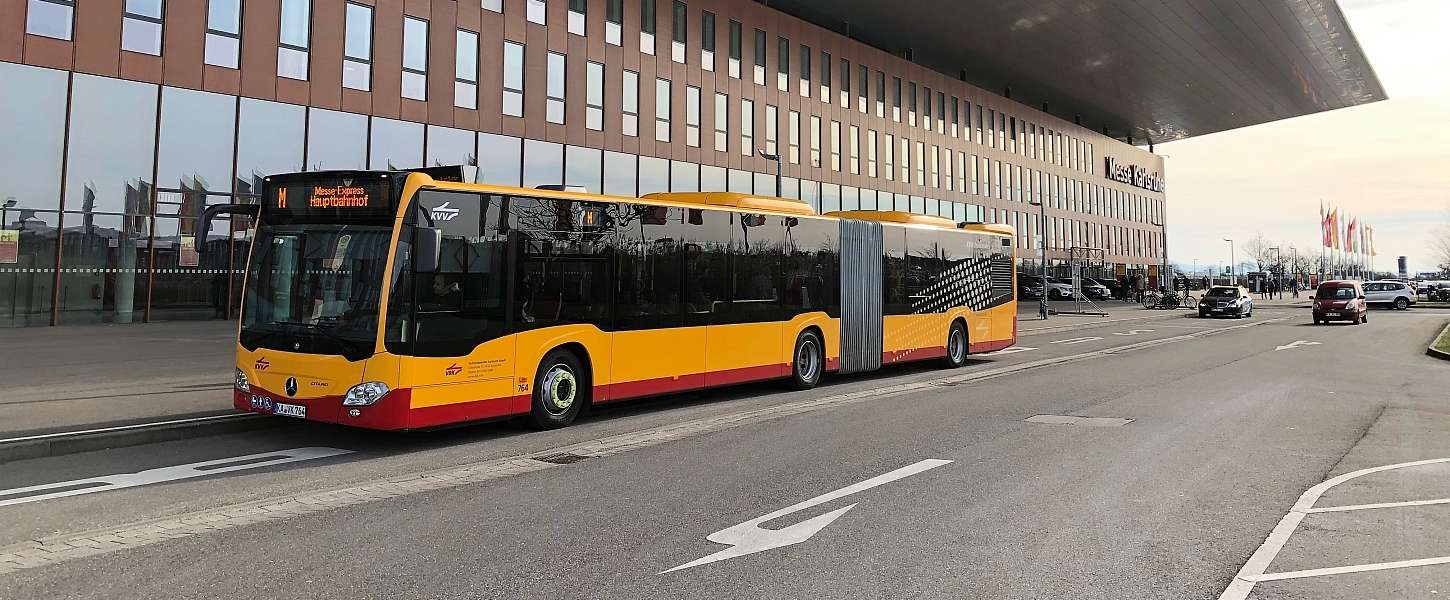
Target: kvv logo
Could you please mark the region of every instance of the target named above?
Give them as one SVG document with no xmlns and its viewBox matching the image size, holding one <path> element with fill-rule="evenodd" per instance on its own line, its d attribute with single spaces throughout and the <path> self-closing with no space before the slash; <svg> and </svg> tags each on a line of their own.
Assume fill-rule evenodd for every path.
<svg viewBox="0 0 1450 600">
<path fill-rule="evenodd" d="M 435 221 L 449 221 L 457 217 L 460 213 L 461 209 L 451 207 L 449 201 L 445 201 L 444 203 L 432 209 L 431 212 L 432 216 Z"/>
</svg>

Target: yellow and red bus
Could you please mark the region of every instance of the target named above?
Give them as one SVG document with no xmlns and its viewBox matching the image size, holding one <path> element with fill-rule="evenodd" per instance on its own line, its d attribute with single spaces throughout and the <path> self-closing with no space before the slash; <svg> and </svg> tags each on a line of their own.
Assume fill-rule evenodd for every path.
<svg viewBox="0 0 1450 600">
<path fill-rule="evenodd" d="M 1013 229 L 898 212 L 853 211 L 819 214 L 800 201 L 731 193 L 660 193 L 632 199 L 557 189 L 529 189 L 465 183 L 467 167 L 440 170 L 313 172 L 268 176 L 258 205 L 214 205 L 202 220 L 226 213 L 248 213 L 257 225 L 247 267 L 236 347 L 235 408 L 383 430 L 417 429 L 499 417 L 524 416 L 541 428 L 565 426 L 590 404 L 776 378 L 802 389 L 814 387 L 825 373 L 869 372 L 887 364 L 930 359 L 960 367 L 969 355 L 1009 347 L 1017 339 Z"/>
</svg>

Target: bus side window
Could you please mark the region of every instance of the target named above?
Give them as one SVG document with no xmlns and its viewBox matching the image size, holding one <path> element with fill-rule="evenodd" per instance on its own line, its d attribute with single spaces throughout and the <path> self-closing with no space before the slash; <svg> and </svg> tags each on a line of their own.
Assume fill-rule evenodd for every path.
<svg viewBox="0 0 1450 600">
<path fill-rule="evenodd" d="M 905 283 L 907 275 L 906 242 L 906 228 L 888 224 L 882 224 L 883 242 L 883 315 L 913 314 L 907 299 Z"/>
</svg>

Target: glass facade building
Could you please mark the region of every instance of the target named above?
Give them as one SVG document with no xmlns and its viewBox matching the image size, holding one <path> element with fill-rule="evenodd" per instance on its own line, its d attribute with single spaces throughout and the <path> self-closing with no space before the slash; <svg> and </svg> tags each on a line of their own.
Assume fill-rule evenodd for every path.
<svg viewBox="0 0 1450 600">
<path fill-rule="evenodd" d="M 626 197 L 661 191 L 730 191 L 774 195 L 776 165 L 757 152 L 782 153 L 781 195 L 809 201 L 818 210 L 898 210 L 1015 225 L 1023 261 L 1036 261 L 1036 239 L 1046 244 L 1050 261 L 1063 260 L 1069 247 L 1101 248 L 1110 268 L 1141 269 L 1160 260 L 1164 193 L 1110 179 L 1104 160 L 1162 170 L 1161 159 L 1129 145 L 755 3 L 736 0 L 673 2 L 657 11 L 651 3 L 608 3 L 603 10 L 584 10 L 587 3 L 533 2 L 433 3 L 431 13 L 412 14 L 404 0 L 326 3 L 298 0 L 245 3 L 223 0 L 155 3 L 161 11 L 35 0 L 19 18 L 0 22 L 0 153 L 0 327 L 234 318 L 250 223 L 218 220 L 208 232 L 197 231 L 199 215 L 208 204 L 251 201 L 266 174 L 304 170 L 413 168 L 428 165 L 477 164 L 486 183 L 529 186 L 563 183 Z M 778 77 L 753 77 L 740 62 Z M 1046 206 L 1046 227 L 1038 226 L 1038 201 Z M 123 23 L 137 33 L 118 38 Z"/>
</svg>

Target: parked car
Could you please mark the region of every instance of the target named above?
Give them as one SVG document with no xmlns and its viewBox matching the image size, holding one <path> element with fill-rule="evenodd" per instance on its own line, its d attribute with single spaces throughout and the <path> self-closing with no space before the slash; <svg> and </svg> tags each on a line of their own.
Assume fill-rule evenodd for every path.
<svg viewBox="0 0 1450 600">
<path fill-rule="evenodd" d="M 1368 307 L 1365 294 L 1359 281 L 1327 281 L 1318 286 L 1313 302 L 1313 320 L 1315 324 L 1325 323 L 1335 320 L 1350 321 L 1356 323 L 1367 323 Z"/>
<path fill-rule="evenodd" d="M 1218 316 L 1251 317 L 1253 308 L 1252 298 L 1245 286 L 1213 286 L 1205 292 L 1198 305 L 1198 312 L 1200 317 Z"/>
<path fill-rule="evenodd" d="M 1392 307 L 1398 310 L 1405 310 L 1417 302 L 1417 293 L 1403 282 L 1386 280 L 1366 282 L 1362 286 L 1368 304 L 1373 305 Z"/>
<path fill-rule="evenodd" d="M 1107 285 L 1095 279 L 1086 277 L 1080 278 L 1082 291 L 1083 296 L 1088 299 L 1109 299 L 1113 297 L 1113 292 Z"/>
<path fill-rule="evenodd" d="M 1073 288 L 1069 282 L 1057 278 L 1047 277 L 1048 297 L 1051 299 L 1056 299 L 1060 300 L 1073 298 L 1074 294 Z"/>
<path fill-rule="evenodd" d="M 1021 273 L 1017 275 L 1017 294 L 1019 299 L 1041 299 L 1043 296 L 1043 288 L 1040 277 Z"/>
</svg>

